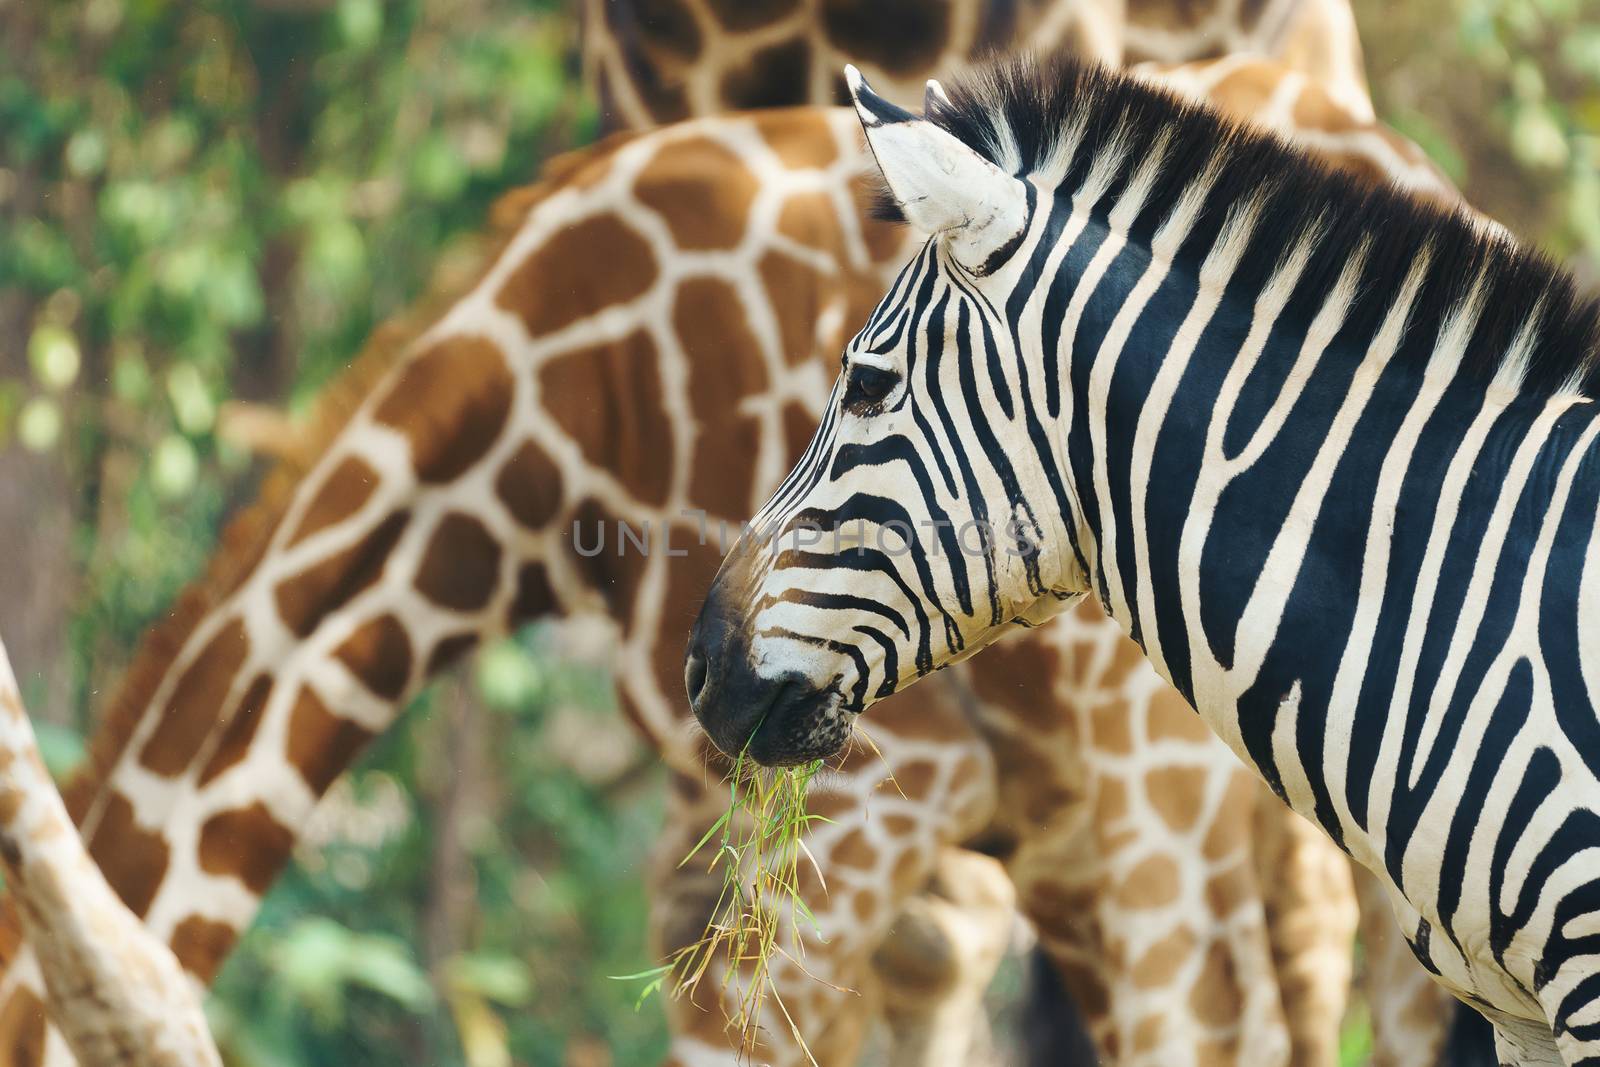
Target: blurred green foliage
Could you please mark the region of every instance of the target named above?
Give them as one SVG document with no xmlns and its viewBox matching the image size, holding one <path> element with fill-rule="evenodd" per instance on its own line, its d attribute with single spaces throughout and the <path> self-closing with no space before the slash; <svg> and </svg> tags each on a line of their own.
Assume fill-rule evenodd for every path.
<svg viewBox="0 0 1600 1067">
<path fill-rule="evenodd" d="M 1354 0 L 1379 115 L 1422 145 L 1479 209 L 1573 265 L 1587 285 L 1600 283 L 1600 0 L 1406 0 Z"/>
<path fill-rule="evenodd" d="M 479 229 L 490 201 L 534 176 L 544 157 L 592 137 L 595 119 L 574 78 L 575 17 L 556 0 L 16 0 L 0 6 L 0 337 L 0 446 L 59 458 L 75 497 L 77 590 L 71 636 L 77 730 L 47 725 L 40 734 L 53 768 L 80 758 L 82 728 L 142 631 L 209 556 L 221 518 L 251 492 L 262 464 L 222 440 L 218 423 L 236 401 L 299 408 L 356 353 L 375 324 L 413 300 L 436 265 Z M 633 752 L 596 671 L 562 665 L 536 632 L 483 651 L 470 679 L 427 692 L 336 791 L 299 866 L 276 888 L 221 978 L 210 1008 L 233 1063 L 255 1067 L 311 1063 L 566 1064 L 652 1063 L 665 1041 L 657 1005 L 633 1012 L 633 989 L 600 977 L 648 965 L 640 873 L 660 820 L 660 776 L 629 767 L 587 768 L 561 737 L 602 726 L 619 731 L 612 752 Z M 1380 114 L 1420 142 L 1481 208 L 1600 279 L 1600 10 L 1589 0 L 1356 0 Z M 450 716 L 480 705 L 471 802 L 462 803 Z M 1347 1030 L 1343 1062 L 1361 1062 L 1371 1040 L 1359 1008 Z M 466 904 L 444 905 L 464 884 Z"/>
<path fill-rule="evenodd" d="M 660 829 L 661 776 L 614 716 L 611 751 L 629 754 L 620 767 L 587 765 L 570 740 L 579 722 L 585 744 L 603 736 L 593 724 L 612 710 L 609 678 L 601 670 L 561 663 L 537 629 L 485 650 L 472 678 L 483 707 L 463 739 L 446 705 L 465 698 L 464 686 L 444 684 L 424 695 L 337 788 L 310 831 L 299 862 L 278 884 L 221 977 L 209 1007 L 216 1033 L 239 1067 L 284 1067 L 328 1063 L 464 1064 L 474 1067 L 656 1063 L 666 1048 L 658 1003 L 635 1010 L 635 987 L 606 979 L 649 960 L 642 873 Z M 469 897 L 460 944 L 438 961 L 431 982 L 418 955 L 429 944 L 428 918 L 438 913 L 438 842 L 458 836 Z M 466 774 L 471 798 L 452 810 L 438 802 L 453 776 Z M 463 743 L 478 748 L 471 769 L 454 764 Z M 455 817 L 457 834 L 445 835 L 439 821 Z"/>
</svg>

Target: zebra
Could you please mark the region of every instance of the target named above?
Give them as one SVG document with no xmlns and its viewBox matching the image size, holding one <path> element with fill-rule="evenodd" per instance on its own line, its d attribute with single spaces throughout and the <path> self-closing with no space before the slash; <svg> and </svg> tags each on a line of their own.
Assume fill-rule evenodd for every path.
<svg viewBox="0 0 1600 1067">
<path fill-rule="evenodd" d="M 800 461 L 727 556 L 691 632 L 685 680 L 697 719 L 718 747 L 774 766 L 828 758 L 852 740 L 862 711 L 896 690 L 1093 594 L 1230 747 L 1282 797 L 1381 878 L 1415 955 L 1440 983 L 1489 1018 L 1503 1063 L 1600 1063 L 1600 538 L 1594 524 L 1600 505 L 1600 309 L 1561 270 L 1494 227 L 1325 170 L 1282 143 L 1101 68 L 1057 61 L 996 66 L 949 90 L 930 82 L 921 117 L 877 97 L 852 67 L 845 76 L 886 187 L 885 206 L 929 238 L 846 349 L 824 420 Z"/>
</svg>

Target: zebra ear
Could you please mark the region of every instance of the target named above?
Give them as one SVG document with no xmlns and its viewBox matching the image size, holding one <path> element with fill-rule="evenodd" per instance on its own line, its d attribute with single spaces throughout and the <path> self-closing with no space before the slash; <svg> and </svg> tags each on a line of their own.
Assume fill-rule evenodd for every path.
<svg viewBox="0 0 1600 1067">
<path fill-rule="evenodd" d="M 846 66 L 846 79 L 867 139 L 892 194 L 910 223 L 922 232 L 944 235 L 956 260 L 979 276 L 996 268 L 1016 246 L 1025 230 L 1029 211 L 1024 183 L 1001 170 L 947 131 L 875 95 L 855 66 Z M 939 106 L 949 106 L 941 88 L 930 85 L 928 97 L 939 99 Z"/>
</svg>

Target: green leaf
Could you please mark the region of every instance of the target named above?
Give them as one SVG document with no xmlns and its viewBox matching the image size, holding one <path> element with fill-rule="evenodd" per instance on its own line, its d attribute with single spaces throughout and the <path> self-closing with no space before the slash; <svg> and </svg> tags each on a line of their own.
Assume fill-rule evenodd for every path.
<svg viewBox="0 0 1600 1067">
<path fill-rule="evenodd" d="M 376 45 L 382 33 L 383 21 L 383 10 L 378 0 L 339 0 L 337 8 L 337 20 L 341 36 L 351 49 L 358 52 L 366 52 Z"/>
<path fill-rule="evenodd" d="M 190 441 L 181 434 L 172 433 L 163 436 L 151 454 L 151 482 L 158 495 L 170 500 L 185 496 L 193 490 L 198 474 L 198 458 Z"/>
<path fill-rule="evenodd" d="M 69 173 L 78 178 L 90 178 L 98 175 L 105 166 L 107 155 L 106 139 L 99 130 L 89 127 L 78 131 L 68 140 L 64 152 L 64 162 Z"/>
<path fill-rule="evenodd" d="M 78 375 L 81 361 L 78 343 L 71 331 L 59 325 L 46 323 L 37 327 L 29 339 L 28 354 L 33 373 L 40 383 L 51 390 L 59 391 L 71 385 Z"/>
<path fill-rule="evenodd" d="M 533 991 L 532 976 L 526 964 L 514 957 L 499 953 L 475 952 L 456 956 L 450 960 L 447 969 L 450 986 L 509 1007 L 519 1007 L 529 1002 Z"/>
<path fill-rule="evenodd" d="M 1514 107 L 1512 114 L 1510 144 L 1514 157 L 1529 167 L 1555 169 L 1564 166 L 1569 158 L 1569 150 L 1564 131 L 1547 106 L 1537 103 L 1525 103 Z"/>
<path fill-rule="evenodd" d="M 465 161 L 440 133 L 430 133 L 422 138 L 411 156 L 411 183 L 419 195 L 440 202 L 452 200 L 459 196 L 466 185 L 469 175 Z"/>
<path fill-rule="evenodd" d="M 478 657 L 476 667 L 476 680 L 478 691 L 490 707 L 503 711 L 526 711 L 536 702 L 544 684 L 543 674 L 538 663 L 511 638 L 497 642 L 484 649 Z"/>
<path fill-rule="evenodd" d="M 18 417 L 16 431 L 19 441 L 31 451 L 42 453 L 54 448 L 61 436 L 63 425 L 62 414 L 58 405 L 51 398 L 37 396 L 30 399 L 23 407 Z"/>
<path fill-rule="evenodd" d="M 433 989 L 427 978 L 413 960 L 406 946 L 397 939 L 376 935 L 362 935 L 351 938 L 345 952 L 344 973 L 348 982 L 384 995 L 412 1011 L 420 1011 L 433 1001 Z"/>
<path fill-rule="evenodd" d="M 111 368 L 111 382 L 113 394 L 122 401 L 137 406 L 147 403 L 152 389 L 152 378 L 139 346 L 135 344 L 119 345 L 114 353 Z"/>
<path fill-rule="evenodd" d="M 173 408 L 174 416 L 180 428 L 187 434 L 201 434 L 209 431 L 215 422 L 216 406 L 198 368 L 191 362 L 181 362 L 170 368 L 167 377 L 167 394 Z"/>
</svg>

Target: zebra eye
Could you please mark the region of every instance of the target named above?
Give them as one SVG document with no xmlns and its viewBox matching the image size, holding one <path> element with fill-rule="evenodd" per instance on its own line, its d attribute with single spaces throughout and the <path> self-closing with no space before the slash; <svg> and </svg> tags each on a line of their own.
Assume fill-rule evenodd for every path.
<svg viewBox="0 0 1600 1067">
<path fill-rule="evenodd" d="M 899 382 L 900 377 L 897 372 L 865 364 L 857 364 L 851 369 L 843 401 L 845 409 L 853 413 L 860 413 L 883 400 Z"/>
</svg>

